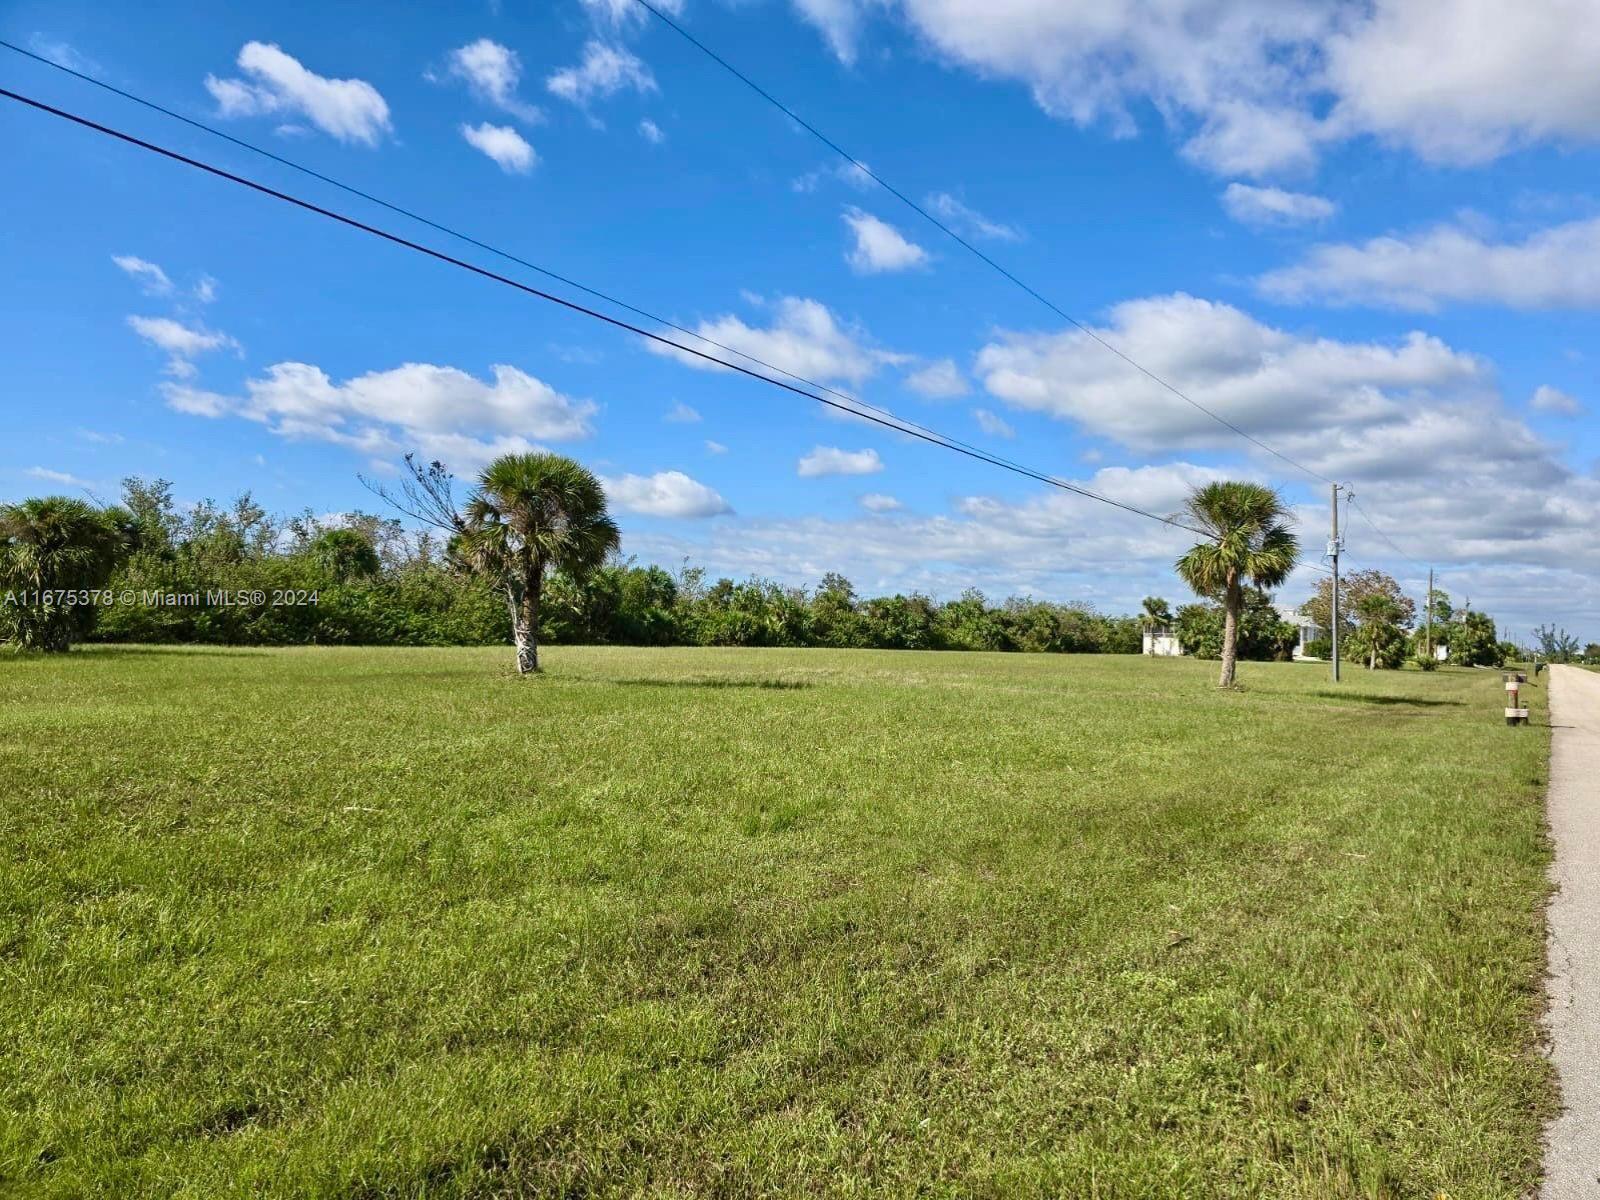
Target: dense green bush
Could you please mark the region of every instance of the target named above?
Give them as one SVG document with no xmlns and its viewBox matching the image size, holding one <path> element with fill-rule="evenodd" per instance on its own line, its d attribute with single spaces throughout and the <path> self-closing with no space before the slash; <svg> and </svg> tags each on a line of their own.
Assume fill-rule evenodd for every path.
<svg viewBox="0 0 1600 1200">
<path fill-rule="evenodd" d="M 1349 658 L 1373 669 L 1395 669 L 1402 665 L 1408 654 L 1408 640 L 1404 630 L 1387 620 L 1359 625 L 1349 636 Z"/>
<path fill-rule="evenodd" d="M 1237 656 L 1243 660 L 1270 661 L 1290 661 L 1300 632 L 1296 626 L 1282 620 L 1273 606 L 1271 594 L 1256 588 L 1246 588 L 1237 639 Z M 1177 610 L 1176 629 L 1184 651 L 1199 658 L 1216 659 L 1221 657 L 1224 617 L 1221 605 L 1207 602 L 1186 605 Z"/>
<path fill-rule="evenodd" d="M 1447 632 L 1450 661 L 1460 665 L 1498 667 L 1504 659 L 1493 619 L 1485 613 L 1470 611 L 1458 615 Z"/>
</svg>

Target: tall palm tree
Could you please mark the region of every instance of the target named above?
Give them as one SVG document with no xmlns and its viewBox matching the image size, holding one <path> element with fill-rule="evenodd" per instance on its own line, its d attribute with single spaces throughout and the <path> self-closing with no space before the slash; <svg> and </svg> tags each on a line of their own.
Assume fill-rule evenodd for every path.
<svg viewBox="0 0 1600 1200">
<path fill-rule="evenodd" d="M 1176 561 L 1177 573 L 1196 593 L 1221 600 L 1225 612 L 1220 687 L 1233 687 L 1235 678 L 1238 626 L 1243 600 L 1243 586 L 1246 580 L 1263 589 L 1281 586 L 1297 562 L 1300 544 L 1291 530 L 1292 517 L 1276 492 L 1255 482 L 1217 481 L 1192 490 L 1183 510 L 1187 518 L 1208 536 Z"/>
<path fill-rule="evenodd" d="M 121 510 L 103 510 L 76 498 L 53 496 L 0 505 L 0 631 L 24 648 L 55 652 L 67 652 L 74 637 L 89 632 L 98 607 L 81 594 L 104 587 L 128 546 Z"/>
<path fill-rule="evenodd" d="M 503 455 L 484 470 L 462 516 L 461 531 L 454 540 L 453 553 L 470 568 L 493 579 L 504 591 L 512 624 L 518 673 L 538 672 L 538 626 L 544 579 L 552 568 L 581 580 L 620 546 L 619 529 L 608 514 L 605 493 L 596 475 L 572 459 L 547 453 Z"/>
</svg>

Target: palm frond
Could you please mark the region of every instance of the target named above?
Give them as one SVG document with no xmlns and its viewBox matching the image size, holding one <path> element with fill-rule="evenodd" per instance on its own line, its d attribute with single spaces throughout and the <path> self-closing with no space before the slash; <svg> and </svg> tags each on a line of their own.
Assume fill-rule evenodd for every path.
<svg viewBox="0 0 1600 1200">
<path fill-rule="evenodd" d="M 620 544 L 620 533 L 608 513 L 604 488 L 596 476 L 576 461 L 557 454 L 506 455 L 490 463 L 479 477 L 478 487 L 462 514 L 470 538 L 463 540 L 463 552 L 472 554 L 491 573 L 511 573 L 536 579 L 552 568 L 580 578 L 601 564 Z M 492 539 L 481 535 L 492 529 L 498 531 Z"/>
<path fill-rule="evenodd" d="M 1185 503 L 1185 513 L 1190 521 L 1206 531 L 1210 539 L 1196 545 L 1177 561 L 1177 573 L 1200 595 L 1216 595 L 1225 587 L 1229 578 L 1248 579 L 1262 587 L 1276 587 L 1288 577 L 1299 559 L 1299 543 L 1292 530 L 1293 518 L 1280 496 L 1272 489 L 1249 481 L 1214 481 L 1193 490 Z"/>
</svg>

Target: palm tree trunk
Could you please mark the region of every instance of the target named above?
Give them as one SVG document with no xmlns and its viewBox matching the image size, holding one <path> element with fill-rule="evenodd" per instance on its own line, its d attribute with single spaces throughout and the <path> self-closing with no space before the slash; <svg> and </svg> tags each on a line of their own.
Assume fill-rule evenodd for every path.
<svg viewBox="0 0 1600 1200">
<path fill-rule="evenodd" d="M 1221 669 L 1219 688 L 1230 688 L 1234 686 L 1236 669 L 1238 621 L 1242 598 L 1236 573 L 1230 572 L 1224 596 L 1224 622 Z"/>
<path fill-rule="evenodd" d="M 510 619 L 518 674 L 525 674 L 537 671 L 536 622 L 530 624 L 527 617 L 528 609 L 526 586 L 519 587 L 508 581 L 505 587 L 505 596 Z"/>
<path fill-rule="evenodd" d="M 537 574 L 524 581 L 520 603 L 517 608 L 514 623 L 514 637 L 517 653 L 517 667 L 519 674 L 536 673 L 540 670 L 538 660 L 538 627 L 540 600 L 540 579 Z"/>
</svg>

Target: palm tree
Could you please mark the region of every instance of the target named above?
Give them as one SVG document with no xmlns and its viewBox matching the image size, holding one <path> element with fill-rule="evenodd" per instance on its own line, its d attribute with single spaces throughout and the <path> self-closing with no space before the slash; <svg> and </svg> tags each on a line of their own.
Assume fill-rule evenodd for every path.
<svg viewBox="0 0 1600 1200">
<path fill-rule="evenodd" d="M 1295 566 L 1299 551 L 1298 540 L 1291 531 L 1292 517 L 1276 492 L 1255 482 L 1217 481 L 1192 490 L 1185 504 L 1184 515 L 1208 537 L 1177 560 L 1176 571 L 1197 594 L 1220 599 L 1225 610 L 1220 687 L 1234 686 L 1238 627 L 1246 579 L 1262 589 L 1280 586 Z"/>
<path fill-rule="evenodd" d="M 1155 654 L 1155 639 L 1161 630 L 1170 626 L 1172 619 L 1169 603 L 1164 598 L 1154 597 L 1145 597 L 1142 602 L 1142 611 L 1139 618 L 1142 629 L 1151 636 L 1151 653 Z"/>
<path fill-rule="evenodd" d="M 468 500 L 453 547 L 454 555 L 471 569 L 492 579 L 505 593 L 512 626 L 518 673 L 539 671 L 537 640 L 541 598 L 545 577 L 554 568 L 580 581 L 620 546 L 619 530 L 608 514 L 605 493 L 597 477 L 575 460 L 550 453 L 508 454 L 489 464 L 480 477 L 477 490 Z"/>
<path fill-rule="evenodd" d="M 311 558 L 323 573 L 338 583 L 347 583 L 354 579 L 367 578 L 379 573 L 382 563 L 371 540 L 359 530 L 346 528 L 324 530 L 310 543 L 309 550 Z"/>
<path fill-rule="evenodd" d="M 83 593 L 103 588 L 127 549 L 125 512 L 99 509 L 76 498 L 54 496 L 0 506 L 0 624 L 7 636 L 24 648 L 53 652 L 67 652 L 74 638 L 91 629 L 98 605 Z"/>
<path fill-rule="evenodd" d="M 1400 624 L 1405 618 L 1404 611 L 1391 596 L 1382 592 L 1369 592 L 1360 596 L 1354 605 L 1360 624 L 1352 641 L 1355 648 L 1366 654 L 1368 670 L 1377 670 L 1381 658 L 1397 659 L 1403 652 L 1404 630 Z"/>
</svg>

